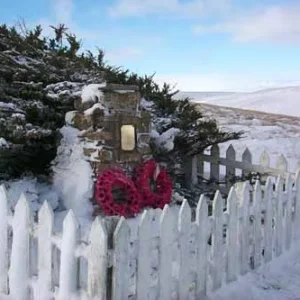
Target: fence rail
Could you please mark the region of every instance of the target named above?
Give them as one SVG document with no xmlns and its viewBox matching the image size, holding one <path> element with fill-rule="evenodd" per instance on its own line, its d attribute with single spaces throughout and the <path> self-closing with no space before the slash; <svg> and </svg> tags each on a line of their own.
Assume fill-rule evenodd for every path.
<svg viewBox="0 0 300 300">
<path fill-rule="evenodd" d="M 38 220 L 33 222 L 27 199 L 22 195 L 16 206 L 13 214 L 9 211 L 7 195 L 4 186 L 0 186 L 0 293 L 12 296 L 14 300 L 37 299 L 53 299 L 68 300 L 75 296 L 79 299 L 142 299 L 204 299 L 205 295 L 270 261 L 289 249 L 295 240 L 299 237 L 300 219 L 300 171 L 296 176 L 278 177 L 275 190 L 271 178 L 267 178 L 267 184 L 263 191 L 258 181 L 252 193 L 247 181 L 239 191 L 232 187 L 227 199 L 223 199 L 220 193 L 216 193 L 213 203 L 212 215 L 210 216 L 205 196 L 201 196 L 196 211 L 196 218 L 192 219 L 191 209 L 185 200 L 181 206 L 167 206 L 162 210 L 146 210 L 139 216 L 133 219 L 107 219 L 99 217 L 94 220 L 87 241 L 83 237 L 77 220 L 71 211 L 65 216 L 62 232 L 54 232 L 54 215 L 49 205 L 45 202 L 38 214 Z"/>
</svg>

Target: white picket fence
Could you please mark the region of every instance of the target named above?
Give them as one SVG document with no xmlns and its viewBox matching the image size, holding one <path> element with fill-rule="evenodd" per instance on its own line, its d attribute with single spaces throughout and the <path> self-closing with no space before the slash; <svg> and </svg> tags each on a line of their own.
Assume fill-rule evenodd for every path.
<svg viewBox="0 0 300 300">
<path fill-rule="evenodd" d="M 219 145 L 214 145 L 204 153 L 196 155 L 187 159 L 185 163 L 184 169 L 187 185 L 196 185 L 203 186 L 203 190 L 205 190 L 205 180 L 209 180 L 209 187 L 212 189 L 219 189 L 223 191 L 228 192 L 232 184 L 232 180 L 231 179 L 238 175 L 246 176 L 251 173 L 260 173 L 262 177 L 270 176 L 277 177 L 279 174 L 285 178 L 289 173 L 288 170 L 288 163 L 286 158 L 282 155 L 278 157 L 274 166 L 271 166 L 269 154 L 265 151 L 260 155 L 258 164 L 254 164 L 252 154 L 248 148 L 245 149 L 241 157 L 241 161 L 237 160 L 237 152 L 231 144 L 225 152 L 225 157 L 220 156 L 220 149 Z M 225 169 L 222 174 L 221 166 L 224 166 Z M 213 182 L 217 182 L 218 184 L 213 185 Z"/>
<path fill-rule="evenodd" d="M 93 222 L 88 240 L 83 240 L 78 223 L 72 212 L 68 213 L 64 220 L 62 232 L 54 232 L 54 215 L 46 201 L 38 213 L 38 221 L 32 221 L 29 206 L 24 196 L 20 198 L 12 215 L 8 209 L 6 192 L 3 185 L 0 189 L 0 293 L 11 295 L 13 300 L 38 299 L 59 299 L 68 300 L 75 296 L 79 299 L 141 299 L 195 299 L 199 300 L 204 299 L 205 295 L 270 261 L 289 249 L 298 238 L 300 225 L 300 171 L 296 176 L 288 175 L 286 179 L 278 177 L 274 191 L 271 177 L 264 188 L 257 182 L 254 189 L 246 182 L 241 189 L 231 188 L 228 199 L 223 199 L 218 191 L 213 202 L 212 216 L 208 212 L 208 204 L 202 195 L 196 210 L 196 216 L 192 219 L 191 210 L 186 200 L 181 206 L 167 206 L 162 210 L 146 210 L 138 218 L 130 219 L 119 218 L 115 227 L 113 219 L 96 218 Z M 87 267 L 82 267 L 82 259 L 86 261 Z"/>
</svg>

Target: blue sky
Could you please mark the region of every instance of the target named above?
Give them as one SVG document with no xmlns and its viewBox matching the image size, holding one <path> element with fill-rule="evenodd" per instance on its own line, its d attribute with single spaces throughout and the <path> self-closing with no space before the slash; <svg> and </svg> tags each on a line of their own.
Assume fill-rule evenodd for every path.
<svg viewBox="0 0 300 300">
<path fill-rule="evenodd" d="M 38 24 L 43 26 L 45 35 L 50 35 L 49 24 L 65 23 L 70 30 L 83 40 L 85 49 L 94 49 L 98 46 L 106 51 L 106 60 L 115 65 L 121 65 L 141 74 L 151 74 L 156 71 L 156 77 L 159 82 L 167 81 L 186 91 L 243 91 L 287 85 L 300 84 L 300 0 L 144 0 L 16 0 L 12 1 L 1 0 L 0 23 L 15 24 L 19 18 L 24 18 L 29 27 Z"/>
</svg>

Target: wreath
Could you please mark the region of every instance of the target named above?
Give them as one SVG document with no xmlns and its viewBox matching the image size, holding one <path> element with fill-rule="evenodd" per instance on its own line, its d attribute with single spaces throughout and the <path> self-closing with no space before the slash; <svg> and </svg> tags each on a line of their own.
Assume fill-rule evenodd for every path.
<svg viewBox="0 0 300 300">
<path fill-rule="evenodd" d="M 98 175 L 97 180 L 95 186 L 95 198 L 97 203 L 102 209 L 105 215 L 109 216 L 118 215 L 127 217 L 131 217 L 139 213 L 141 209 L 141 197 L 133 181 L 129 178 L 126 175 L 122 170 L 118 169 L 110 169 L 105 171 Z M 120 193 L 116 196 L 116 193 Z"/>
<path fill-rule="evenodd" d="M 162 209 L 165 205 L 170 203 L 171 199 L 172 191 L 172 186 L 171 181 L 165 168 L 160 169 L 157 163 L 153 160 L 149 160 L 142 165 L 136 168 L 134 177 L 135 185 L 139 188 L 141 195 L 142 203 L 141 203 L 143 207 L 148 206 L 155 208 L 160 208 Z"/>
</svg>

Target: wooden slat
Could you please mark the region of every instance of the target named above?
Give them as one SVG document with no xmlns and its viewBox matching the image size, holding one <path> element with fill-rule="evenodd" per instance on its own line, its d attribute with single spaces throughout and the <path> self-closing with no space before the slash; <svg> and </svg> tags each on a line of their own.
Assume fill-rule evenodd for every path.
<svg viewBox="0 0 300 300">
<path fill-rule="evenodd" d="M 202 195 L 198 203 L 196 210 L 197 239 L 197 287 L 196 298 L 201 299 L 205 297 L 207 293 L 208 259 L 208 243 L 207 239 L 208 239 L 209 226 L 208 211 L 208 207 L 206 199 L 204 195 Z"/>
<path fill-rule="evenodd" d="M 127 300 L 129 296 L 129 276 L 130 272 L 129 267 L 129 254 L 130 232 L 129 227 L 124 217 L 122 217 L 119 221 L 114 233 L 114 251 L 113 274 L 113 281 L 112 300 Z M 95 299 L 97 298 L 97 294 L 95 292 Z"/>
<path fill-rule="evenodd" d="M 278 256 L 282 253 L 283 235 L 283 185 L 283 181 L 281 176 L 279 176 L 276 183 L 276 194 L 275 215 L 275 255 Z"/>
<path fill-rule="evenodd" d="M 293 225 L 294 229 L 294 239 L 297 240 L 300 238 L 300 229 L 299 231 L 300 225 L 300 168 L 297 172 L 295 182 L 295 204 L 294 223 Z"/>
<path fill-rule="evenodd" d="M 227 150 L 226 153 L 226 159 L 231 161 L 235 161 L 236 159 L 236 153 L 234 147 L 231 145 L 230 145 Z M 235 168 L 234 166 L 229 164 L 229 165 L 226 166 L 226 176 L 227 180 L 235 176 Z"/>
<path fill-rule="evenodd" d="M 238 264 L 239 260 L 237 259 L 238 255 L 238 216 L 238 211 L 237 209 L 238 201 L 234 187 L 232 187 L 229 194 L 227 201 L 228 224 L 227 229 L 227 238 L 226 242 L 227 246 L 227 267 L 226 278 L 227 282 L 231 282 L 237 280 L 237 272 L 240 268 Z"/>
<path fill-rule="evenodd" d="M 271 261 L 272 257 L 273 248 L 272 250 L 273 245 L 272 241 L 273 233 L 273 205 L 272 201 L 273 193 L 273 186 L 270 176 L 267 180 L 264 196 L 265 209 L 264 220 L 264 260 L 267 264 L 267 262 Z"/>
<path fill-rule="evenodd" d="M 212 285 L 212 289 L 215 290 L 222 286 L 223 267 L 222 269 L 223 263 L 223 206 L 223 200 L 221 195 L 219 191 L 217 191 L 213 203 L 213 217 L 212 240 L 212 266 L 211 275 Z"/>
<path fill-rule="evenodd" d="M 250 235 L 249 228 L 250 223 L 249 220 L 249 215 L 250 193 L 250 186 L 249 182 L 245 182 L 243 188 L 241 195 L 240 210 L 241 216 L 240 214 L 240 219 L 238 233 L 239 231 L 240 251 L 240 274 L 244 275 L 245 274 L 249 271 L 249 233 Z"/>
<path fill-rule="evenodd" d="M 161 216 L 160 223 L 160 256 L 159 279 L 159 299 L 167 300 L 172 298 L 172 284 L 173 280 L 172 273 L 172 265 L 173 261 L 172 254 L 176 239 L 178 234 L 177 225 L 177 221 L 174 215 L 171 211 L 169 206 L 166 205 Z"/>
<path fill-rule="evenodd" d="M 88 281 L 87 283 L 89 299 L 95 299 L 103 300 L 107 299 L 107 290 L 106 286 L 107 282 L 107 275 L 108 259 L 107 255 L 108 249 L 107 240 L 108 238 L 106 229 L 100 217 L 97 217 L 94 221 L 91 228 L 89 239 L 90 246 L 89 250 L 88 259 Z"/>
<path fill-rule="evenodd" d="M 210 179 L 212 180 L 219 181 L 220 171 L 220 167 L 219 163 L 215 163 L 214 161 L 211 162 L 210 173 Z M 213 145 L 211 149 L 211 155 L 216 161 L 219 159 L 220 155 L 220 150 L 218 145 L 216 144 L 217 145 Z"/>
<path fill-rule="evenodd" d="M 151 225 L 152 211 L 147 210 L 142 214 L 139 226 L 138 237 L 138 258 L 137 281 L 137 299 L 147 299 L 150 297 L 151 281 L 151 240 L 152 232 L 151 234 L 152 227 Z"/>
<path fill-rule="evenodd" d="M 0 246 L 1 244 L 0 251 L 0 293 L 2 293 L 6 294 L 8 291 L 8 254 L 7 256 L 8 248 L 8 219 L 7 221 L 8 215 L 8 202 L 7 193 L 4 185 L 0 185 Z"/>
<path fill-rule="evenodd" d="M 261 186 L 259 181 L 256 181 L 254 192 L 253 211 L 254 219 L 254 269 L 258 268 L 261 264 L 262 248 L 262 243 L 261 222 L 261 209 L 262 195 Z"/>
<path fill-rule="evenodd" d="M 288 251 L 290 249 L 292 241 L 292 229 L 293 231 L 292 224 L 292 206 L 293 198 L 292 200 L 293 194 L 292 196 L 293 181 L 291 177 L 291 175 L 289 175 L 286 179 L 285 185 L 286 187 L 286 196 L 285 215 L 285 229 L 284 227 L 285 233 L 285 238 L 286 236 L 285 243 L 285 247 Z"/>
<path fill-rule="evenodd" d="M 30 235 L 29 235 L 31 223 L 30 213 L 30 209 L 28 203 L 24 194 L 22 194 L 15 208 L 15 213 L 13 219 L 13 240 L 11 258 L 11 263 L 9 273 L 9 279 L 10 295 L 12 299 L 21 300 L 27 300 L 28 298 L 29 289 L 28 285 L 29 279 L 29 273 L 30 265 L 29 267 L 30 248 L 29 250 L 30 242 Z"/>
<path fill-rule="evenodd" d="M 69 299 L 72 294 L 76 293 L 77 287 L 77 275 L 78 270 L 77 265 L 77 259 L 75 256 L 74 248 L 75 250 L 77 242 L 77 237 L 79 226 L 77 222 L 73 212 L 69 211 L 63 222 L 63 231 L 61 247 L 61 260 L 59 282 L 59 289 L 58 298 L 64 300 Z"/>
<path fill-rule="evenodd" d="M 178 225 L 179 235 L 180 259 L 179 287 L 179 299 L 187 298 L 189 292 L 190 278 L 191 267 L 190 262 L 190 243 L 191 221 L 191 210 L 187 200 L 184 200 L 180 208 Z"/>
<path fill-rule="evenodd" d="M 54 218 L 52 210 L 47 201 L 45 201 L 42 207 L 39 212 L 38 217 L 38 279 L 38 283 L 37 290 L 34 292 L 39 294 L 36 297 L 36 299 L 49 299 L 49 296 L 52 289 L 52 242 L 53 226 Z"/>
</svg>

